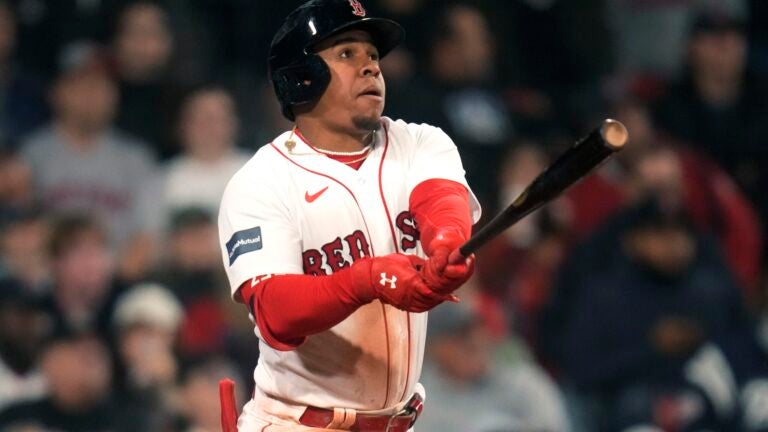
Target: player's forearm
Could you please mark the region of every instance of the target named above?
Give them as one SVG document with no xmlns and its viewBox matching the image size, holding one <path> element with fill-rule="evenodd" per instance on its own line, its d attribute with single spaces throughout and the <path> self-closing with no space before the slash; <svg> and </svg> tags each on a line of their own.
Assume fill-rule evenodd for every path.
<svg viewBox="0 0 768 432">
<path fill-rule="evenodd" d="M 358 288 L 353 282 L 349 268 L 327 276 L 318 276 L 291 274 L 274 276 L 262 279 L 256 286 L 250 287 L 251 282 L 246 282 L 241 290 L 242 297 L 252 310 L 262 336 L 269 345 L 279 349 L 291 349 L 301 344 L 305 337 L 327 330 L 342 321 L 362 305 L 373 300 L 374 294 Z"/>
<path fill-rule="evenodd" d="M 458 229 L 466 239 L 471 235 L 471 228 L 472 222 L 467 190 L 465 186 L 453 181 L 441 179 L 431 179 L 423 182 L 416 186 L 410 195 L 409 207 L 419 227 L 421 243 L 427 254 L 431 255 L 429 248 L 430 243 L 441 229 L 450 228 Z"/>
</svg>

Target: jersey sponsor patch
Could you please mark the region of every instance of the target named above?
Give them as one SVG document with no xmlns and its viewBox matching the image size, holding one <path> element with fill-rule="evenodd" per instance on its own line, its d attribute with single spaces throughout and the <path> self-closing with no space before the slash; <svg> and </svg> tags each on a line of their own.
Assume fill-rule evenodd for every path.
<svg viewBox="0 0 768 432">
<path fill-rule="evenodd" d="M 263 245 L 260 227 L 256 227 L 234 233 L 230 239 L 226 244 L 229 258 L 229 265 L 231 266 L 238 257 L 246 253 L 255 251 L 261 249 Z"/>
</svg>

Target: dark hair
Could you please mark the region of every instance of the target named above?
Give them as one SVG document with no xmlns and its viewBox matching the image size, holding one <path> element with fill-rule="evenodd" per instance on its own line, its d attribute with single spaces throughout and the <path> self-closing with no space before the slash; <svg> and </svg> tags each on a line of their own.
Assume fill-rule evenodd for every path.
<svg viewBox="0 0 768 432">
<path fill-rule="evenodd" d="M 689 33 L 692 37 L 704 33 L 719 33 L 732 31 L 742 33 L 746 32 L 746 22 L 737 16 L 724 11 L 705 9 L 697 13 L 690 26 Z"/>
<path fill-rule="evenodd" d="M 177 125 L 181 121 L 186 110 L 191 102 L 200 96 L 211 93 L 223 93 L 232 100 L 234 110 L 236 117 L 238 108 L 234 93 L 224 85 L 218 82 L 208 82 L 193 86 L 192 86 L 184 91 L 184 93 L 175 111 L 175 118 Z"/>
<path fill-rule="evenodd" d="M 201 207 L 184 207 L 173 210 L 170 220 L 170 229 L 173 234 L 188 228 L 209 225 L 214 223 L 214 218 L 210 211 Z"/>
<path fill-rule="evenodd" d="M 107 235 L 105 230 L 99 222 L 94 218 L 89 215 L 81 213 L 64 215 L 53 222 L 52 228 L 49 241 L 49 252 L 52 258 L 56 258 L 60 257 L 87 234 L 95 234 L 101 242 L 107 243 Z"/>
</svg>

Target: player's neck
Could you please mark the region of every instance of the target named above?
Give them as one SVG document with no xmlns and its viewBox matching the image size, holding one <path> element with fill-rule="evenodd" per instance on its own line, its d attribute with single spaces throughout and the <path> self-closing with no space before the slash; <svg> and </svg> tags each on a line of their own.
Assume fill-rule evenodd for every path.
<svg viewBox="0 0 768 432">
<path fill-rule="evenodd" d="M 373 136 L 372 130 L 347 130 L 328 127 L 312 119 L 297 119 L 296 126 L 298 134 L 312 146 L 318 149 L 339 152 L 352 152 L 360 150 L 371 143 Z"/>
</svg>

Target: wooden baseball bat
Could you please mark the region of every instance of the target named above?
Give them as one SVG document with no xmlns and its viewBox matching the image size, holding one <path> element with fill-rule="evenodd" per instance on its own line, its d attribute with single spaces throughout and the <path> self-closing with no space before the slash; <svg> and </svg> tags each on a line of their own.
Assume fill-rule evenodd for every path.
<svg viewBox="0 0 768 432">
<path fill-rule="evenodd" d="M 627 128 L 617 120 L 605 119 L 601 126 L 576 142 L 539 175 L 532 182 L 515 200 L 451 255 L 451 262 L 458 262 L 476 251 L 494 237 L 549 201 L 556 197 L 585 176 L 614 153 L 622 149 L 628 138 Z"/>
</svg>

